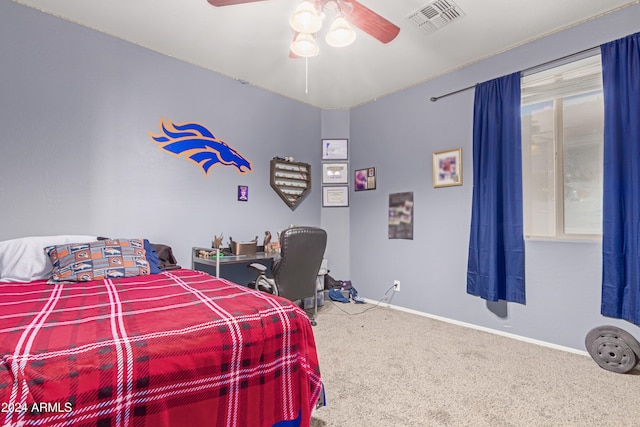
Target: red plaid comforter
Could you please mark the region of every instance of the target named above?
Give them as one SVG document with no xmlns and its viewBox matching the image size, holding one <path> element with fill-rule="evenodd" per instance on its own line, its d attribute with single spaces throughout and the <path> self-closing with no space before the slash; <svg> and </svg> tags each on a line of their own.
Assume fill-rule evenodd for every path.
<svg viewBox="0 0 640 427">
<path fill-rule="evenodd" d="M 299 308 L 287 301 L 191 270 L 175 270 L 156 275 L 80 283 L 49 285 L 43 282 L 0 284 L 0 425 L 175 426 L 270 426 L 282 420 L 299 420 L 301 425 L 309 425 L 312 410 L 322 391 L 314 339 L 309 320 Z"/>
</svg>

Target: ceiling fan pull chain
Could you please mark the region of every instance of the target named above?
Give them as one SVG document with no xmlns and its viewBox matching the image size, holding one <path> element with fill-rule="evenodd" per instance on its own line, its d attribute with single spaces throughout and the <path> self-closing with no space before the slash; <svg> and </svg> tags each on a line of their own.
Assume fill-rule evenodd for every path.
<svg viewBox="0 0 640 427">
<path fill-rule="evenodd" d="M 308 57 L 305 57 L 305 94 L 308 94 Z"/>
</svg>

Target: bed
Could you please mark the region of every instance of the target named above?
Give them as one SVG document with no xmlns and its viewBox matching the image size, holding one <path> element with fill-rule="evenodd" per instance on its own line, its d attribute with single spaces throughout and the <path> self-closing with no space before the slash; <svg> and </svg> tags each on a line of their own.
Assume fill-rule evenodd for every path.
<svg viewBox="0 0 640 427">
<path fill-rule="evenodd" d="M 198 271 L 178 269 L 138 275 L 102 277 L 97 274 L 76 282 L 63 274 L 57 280 L 45 279 L 18 282 L 0 281 L 0 425 L 96 426 L 308 426 L 313 408 L 323 400 L 323 390 L 313 334 L 308 317 L 300 308 L 287 300 L 243 287 Z M 128 263 L 130 269 L 147 267 Z"/>
</svg>

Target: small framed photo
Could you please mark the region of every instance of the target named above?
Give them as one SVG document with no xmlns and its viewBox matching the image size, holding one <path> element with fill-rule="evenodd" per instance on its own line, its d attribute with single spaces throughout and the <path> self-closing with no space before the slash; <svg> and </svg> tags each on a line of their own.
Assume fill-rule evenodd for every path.
<svg viewBox="0 0 640 427">
<path fill-rule="evenodd" d="M 370 168 L 355 170 L 355 191 L 372 190 L 376 189 L 376 176 L 375 167 L 368 167 Z"/>
<path fill-rule="evenodd" d="M 462 149 L 460 148 L 443 151 L 433 153 L 433 184 L 434 188 L 453 186 L 458 186 L 462 185 Z"/>
<path fill-rule="evenodd" d="M 348 184 L 348 163 L 323 163 L 323 169 L 322 184 Z"/>
<path fill-rule="evenodd" d="M 237 200 L 240 201 L 248 201 L 248 195 L 249 187 L 247 186 L 239 185 L 238 187 L 237 196 Z"/>
<path fill-rule="evenodd" d="M 345 207 L 349 206 L 349 190 L 348 186 L 323 186 L 323 192 L 322 207 Z"/>
<path fill-rule="evenodd" d="M 348 139 L 322 139 L 322 160 L 348 160 Z"/>
</svg>

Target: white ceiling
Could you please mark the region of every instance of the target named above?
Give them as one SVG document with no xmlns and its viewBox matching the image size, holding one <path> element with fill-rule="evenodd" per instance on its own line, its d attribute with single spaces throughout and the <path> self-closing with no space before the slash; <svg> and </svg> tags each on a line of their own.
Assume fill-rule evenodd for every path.
<svg viewBox="0 0 640 427">
<path fill-rule="evenodd" d="M 385 45 L 356 28 L 357 38 L 353 45 L 343 48 L 331 48 L 320 38 L 320 55 L 308 60 L 308 93 L 305 93 L 305 60 L 288 58 L 289 48 L 293 35 L 287 20 L 300 0 L 269 0 L 216 8 L 204 0 L 14 0 L 14 1 L 86 26 L 267 90 L 322 108 L 350 108 L 425 81 L 522 44 L 639 1 L 628 0 L 454 0 L 466 15 L 431 34 L 419 29 L 406 17 L 432 0 L 359 0 L 362 4 L 401 28 L 396 39 Z"/>
</svg>

